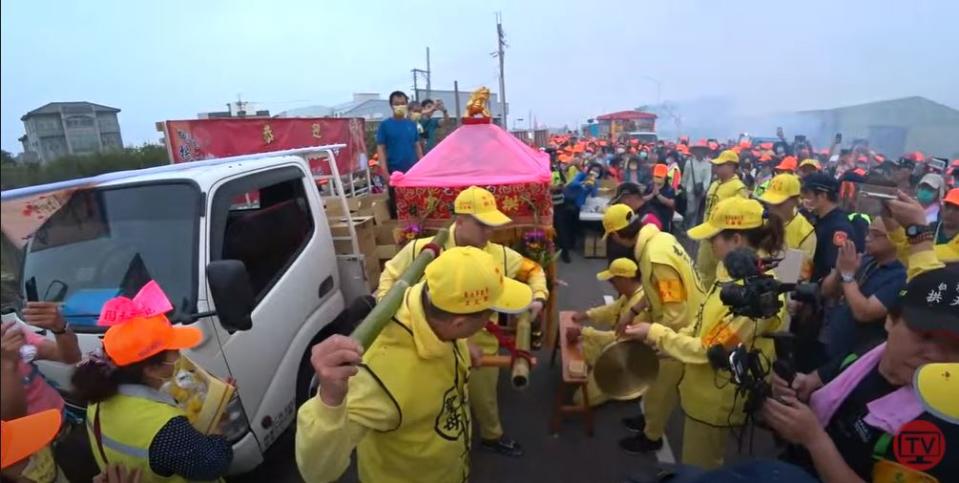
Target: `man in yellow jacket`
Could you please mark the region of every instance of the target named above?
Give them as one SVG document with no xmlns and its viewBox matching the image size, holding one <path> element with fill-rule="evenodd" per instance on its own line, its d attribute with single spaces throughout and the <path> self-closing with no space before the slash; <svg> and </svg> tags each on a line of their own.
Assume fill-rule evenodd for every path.
<svg viewBox="0 0 959 483">
<path fill-rule="evenodd" d="M 781 218 L 785 225 L 785 235 L 787 248 L 794 249 L 802 251 L 804 256 L 801 275 L 802 280 L 809 280 L 812 274 L 813 264 L 817 242 L 814 226 L 803 216 L 798 212 L 801 190 L 801 182 L 798 176 L 790 173 L 776 175 L 770 182 L 766 191 L 758 198 L 767 205 L 769 211 Z"/>
<path fill-rule="evenodd" d="M 443 249 L 466 246 L 476 247 L 491 255 L 505 276 L 528 284 L 533 291 L 534 300 L 530 308 L 530 318 L 534 320 L 544 306 L 549 296 L 544 271 L 537 263 L 524 257 L 510 248 L 489 241 L 495 227 L 506 225 L 512 221 L 498 209 L 495 198 L 489 191 L 478 187 L 471 187 L 462 191 L 454 201 L 455 222 Z M 499 416 L 497 396 L 499 368 L 493 367 L 475 368 L 469 381 L 472 407 L 478 424 L 483 447 L 508 456 L 521 456 L 524 452 L 519 444 L 504 435 Z M 396 256 L 385 264 L 376 294 L 377 301 L 382 298 L 424 247 L 433 241 L 431 237 L 409 241 Z M 484 329 L 469 339 L 471 351 L 489 355 L 499 352 L 499 343 L 495 336 Z"/>
<path fill-rule="evenodd" d="M 690 324 L 704 297 L 704 288 L 691 258 L 675 237 L 652 224 L 642 225 L 635 214 L 626 205 L 612 205 L 604 215 L 603 222 L 605 233 L 616 244 L 633 249 L 633 258 L 638 265 L 645 297 L 632 305 L 620 324 L 623 329 L 632 322 L 655 322 L 678 331 Z M 638 435 L 620 441 L 620 446 L 624 451 L 635 454 L 656 451 L 662 447 L 662 437 L 668 420 L 677 403 L 677 386 L 683 374 L 682 363 L 674 360 L 662 360 L 656 380 L 644 396 L 644 414 L 623 420 L 625 427 Z"/>
<path fill-rule="evenodd" d="M 337 481 L 349 465 L 351 452 L 357 450 L 359 481 L 383 483 L 419 482 L 430 483 L 464 482 L 468 480 L 471 433 L 467 383 L 470 375 L 470 354 L 465 340 L 485 326 L 493 312 L 518 313 L 527 309 L 533 298 L 529 287 L 505 276 L 491 256 L 474 247 L 455 247 L 444 252 L 425 269 L 424 280 L 406 290 L 401 307 L 365 353 L 356 340 L 335 334 L 312 348 L 311 362 L 319 379 L 319 393 L 298 409 L 295 456 L 302 476 L 309 482 Z"/>
<path fill-rule="evenodd" d="M 567 340 L 573 342 L 582 338 L 584 359 L 591 368 L 605 347 L 615 341 L 618 325 L 622 319 L 631 320 L 633 306 L 638 304 L 645 297 L 641 281 L 638 275 L 638 266 L 633 260 L 626 258 L 619 258 L 610 263 L 608 269 L 597 274 L 597 280 L 610 282 L 619 296 L 614 302 L 574 314 L 573 319 L 576 325 L 568 329 Z M 587 401 L 591 407 L 607 402 L 609 396 L 601 391 L 590 372 L 587 384 Z M 583 327 L 584 322 L 590 322 L 594 327 Z M 584 396 L 578 391 L 575 396 L 578 400 Z M 595 328 L 600 326 L 606 330 Z"/>
<path fill-rule="evenodd" d="M 706 195 L 704 219 L 708 220 L 717 203 L 728 198 L 737 197 L 748 198 L 749 194 L 748 189 L 738 176 L 737 171 L 739 163 L 739 156 L 735 151 L 725 150 L 717 157 L 711 161 L 716 179 L 710 184 Z M 704 285 L 708 290 L 715 280 L 717 261 L 707 243 L 699 243 L 696 261 L 696 267 L 699 271 Z"/>
</svg>

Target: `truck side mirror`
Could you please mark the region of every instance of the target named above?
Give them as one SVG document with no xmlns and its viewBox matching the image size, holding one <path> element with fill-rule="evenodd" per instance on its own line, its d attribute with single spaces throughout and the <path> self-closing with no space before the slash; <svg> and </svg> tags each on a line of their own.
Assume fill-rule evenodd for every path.
<svg viewBox="0 0 959 483">
<path fill-rule="evenodd" d="M 255 305 L 255 299 L 249 276 L 244 263 L 238 260 L 218 260 L 207 264 L 206 272 L 212 298 L 216 308 L 216 313 L 222 326 L 229 332 L 248 330 L 252 327 L 251 313 Z"/>
</svg>

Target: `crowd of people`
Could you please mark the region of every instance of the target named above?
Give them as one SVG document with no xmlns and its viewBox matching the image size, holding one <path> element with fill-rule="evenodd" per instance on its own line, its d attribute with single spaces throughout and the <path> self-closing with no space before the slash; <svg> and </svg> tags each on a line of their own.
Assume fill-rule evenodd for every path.
<svg viewBox="0 0 959 483">
<path fill-rule="evenodd" d="M 913 152 L 893 161 L 861 144 L 842 150 L 839 135 L 829 148 L 817 151 L 801 135 L 790 144 L 780 130 L 777 142 L 659 141 L 648 145 L 638 141 L 554 136 L 550 147 L 556 241 L 568 263 L 585 228 L 578 219 L 587 199 L 599 197 L 602 179 L 616 185 L 600 222 L 607 245 L 607 268 L 596 275 L 598 282 L 609 282 L 618 296 L 611 304 L 577 312 L 566 338 L 581 342 L 588 364 L 612 341 L 629 340 L 650 346 L 661 356 L 658 373 L 644 397 L 643 412 L 622 422 L 634 434 L 618 443 L 625 452 L 640 454 L 660 450 L 667 421 L 678 407 L 684 416 L 681 460 L 688 477 L 710 482 L 742 468 L 724 465 L 729 436 L 757 417 L 786 444 L 775 471 L 793 481 L 958 481 L 957 445 L 944 445 L 938 462 L 932 466 L 903 463 L 896 441 L 903 429 L 917 422 L 934 426 L 946 441 L 959 441 L 959 405 L 954 391 L 959 349 L 959 165 Z M 550 298 L 544 268 L 510 248 L 490 241 L 495 229 L 511 223 L 488 190 L 470 186 L 454 202 L 455 221 L 444 244 L 430 238 L 412 240 L 384 267 L 376 297 L 380 301 L 394 285 L 403 287 L 402 303 L 390 322 L 367 350 L 352 338 L 334 335 L 313 346 L 311 359 L 320 391 L 297 410 L 295 457 L 306 481 L 335 481 L 348 469 L 354 449 L 361 482 L 468 481 L 474 417 L 483 448 L 508 457 L 522 457 L 523 445 L 508 435 L 499 418 L 496 368 L 480 367 L 481 358 L 498 353 L 503 341 L 497 320 L 522 313 L 536 320 Z M 105 332 L 102 350 L 84 356 L 56 304 L 29 302 L 22 311 L 24 323 L 53 332 L 53 340 L 37 336 L 17 321 L 4 321 L 2 331 L 3 481 L 65 481 L 53 456 L 63 423 L 63 399 L 40 375 L 35 360 L 45 359 L 77 365 L 71 383 L 87 406 L 85 426 L 101 481 L 209 481 L 224 477 L 234 456 L 223 436 L 200 433 L 161 387 L 173 377 L 180 350 L 194 348 L 203 338 L 197 328 L 173 326 L 161 311 L 132 312 Z M 442 104 L 426 100 L 412 107 L 402 91 L 389 96 L 396 116 L 382 123 L 377 138 L 379 157 L 391 171 L 409 169 L 433 143 Z M 806 298 L 778 293 L 774 309 L 757 316 L 732 309 L 723 288 L 748 283 L 724 262 L 744 250 L 757 256 L 756 277 L 775 280 L 774 262 L 795 253 L 801 260 L 797 281 L 810 283 Z M 738 350 L 754 354 L 769 388 L 758 400 L 741 397 L 741 383 L 714 360 Z M 843 209 L 874 184 L 890 190 L 873 195 L 882 208 L 877 215 Z M 437 254 L 420 281 L 410 286 L 399 278 L 424 249 Z M 576 397 L 593 406 L 608 400 L 592 378 Z M 773 336 L 785 332 L 795 341 L 795 357 L 781 358 Z M 769 371 L 774 361 L 784 361 L 790 371 Z"/>
</svg>

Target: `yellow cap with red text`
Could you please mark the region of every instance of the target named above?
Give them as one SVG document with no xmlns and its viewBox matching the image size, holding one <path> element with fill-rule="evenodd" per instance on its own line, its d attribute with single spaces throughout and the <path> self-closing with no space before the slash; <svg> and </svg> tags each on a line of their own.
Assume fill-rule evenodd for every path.
<svg viewBox="0 0 959 483">
<path fill-rule="evenodd" d="M 498 209 L 495 198 L 488 190 L 476 186 L 472 186 L 459 193 L 454 202 L 454 214 L 471 215 L 484 225 L 496 227 L 505 225 L 513 221 Z"/>
<path fill-rule="evenodd" d="M 776 176 L 771 179 L 768 187 L 760 197 L 760 200 L 772 205 L 778 205 L 790 198 L 799 196 L 801 191 L 801 181 L 797 175 L 790 173 L 785 173 Z"/>
<path fill-rule="evenodd" d="M 426 267 L 424 276 L 429 292 L 429 297 L 432 304 L 443 311 L 456 314 L 470 314 L 490 310 L 505 313 L 521 313 L 532 303 L 532 291 L 530 287 L 505 276 L 500 264 L 484 251 L 474 247 L 455 247 L 445 251 Z"/>
<path fill-rule="evenodd" d="M 694 240 L 702 240 L 711 238 L 726 229 L 743 230 L 759 227 L 764 224 L 763 214 L 764 210 L 762 204 L 756 200 L 737 197 L 721 200 L 714 208 L 708 220 L 688 230 L 687 235 Z"/>
<path fill-rule="evenodd" d="M 634 214 L 633 210 L 627 205 L 623 204 L 615 204 L 607 209 L 602 218 L 602 224 L 604 228 L 604 239 L 611 234 L 627 227 L 633 222 Z"/>
</svg>

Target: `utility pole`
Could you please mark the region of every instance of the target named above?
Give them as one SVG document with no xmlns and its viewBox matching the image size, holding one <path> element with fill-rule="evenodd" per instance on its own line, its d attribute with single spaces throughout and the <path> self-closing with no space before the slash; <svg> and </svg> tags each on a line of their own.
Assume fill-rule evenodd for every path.
<svg viewBox="0 0 959 483">
<path fill-rule="evenodd" d="M 502 18 L 501 13 L 497 12 L 496 17 L 498 42 L 498 49 L 496 55 L 499 60 L 499 83 L 502 124 L 504 129 L 508 129 L 507 119 L 505 86 L 504 67 L 504 48 L 507 46 L 505 41 L 501 18 Z"/>
<path fill-rule="evenodd" d="M 420 70 L 415 68 L 411 70 L 413 79 L 413 100 L 415 101 L 419 101 L 418 91 L 417 76 L 417 72 Z"/>
<path fill-rule="evenodd" d="M 426 97 L 431 98 L 431 77 L 430 56 L 430 48 L 426 46 Z"/>
</svg>

